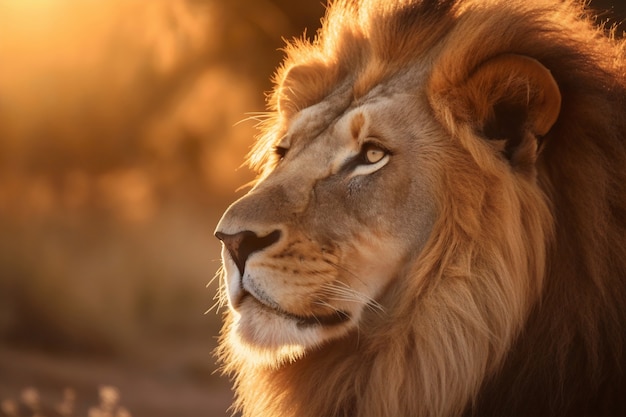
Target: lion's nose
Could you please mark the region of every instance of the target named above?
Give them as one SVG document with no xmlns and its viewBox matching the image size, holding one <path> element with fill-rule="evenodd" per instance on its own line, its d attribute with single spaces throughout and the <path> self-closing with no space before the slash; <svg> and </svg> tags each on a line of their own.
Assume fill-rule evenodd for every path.
<svg viewBox="0 0 626 417">
<path fill-rule="evenodd" d="M 260 238 L 256 233 L 249 231 L 243 231 L 233 234 L 227 234 L 219 231 L 215 232 L 215 236 L 222 241 L 235 263 L 241 275 L 243 276 L 246 262 L 250 255 L 255 252 L 262 250 L 270 246 L 279 240 L 281 233 L 278 229 Z"/>
</svg>

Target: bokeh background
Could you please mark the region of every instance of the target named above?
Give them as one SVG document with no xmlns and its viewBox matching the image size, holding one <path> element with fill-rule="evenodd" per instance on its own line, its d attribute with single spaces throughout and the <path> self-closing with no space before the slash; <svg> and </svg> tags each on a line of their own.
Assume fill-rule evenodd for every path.
<svg viewBox="0 0 626 417">
<path fill-rule="evenodd" d="M 76 415 L 83 416 L 98 399 L 99 386 L 110 385 L 119 388 L 121 403 L 136 417 L 225 417 L 232 397 L 228 379 L 219 376 L 212 353 L 220 327 L 221 312 L 212 309 L 217 283 L 211 280 L 219 266 L 219 244 L 211 234 L 224 208 L 245 191 L 234 191 L 254 177 L 242 164 L 255 134 L 254 113 L 265 110 L 264 93 L 272 87 L 269 80 L 281 57 L 285 38 L 314 35 L 325 7 L 318 0 L 0 0 L 0 400 L 20 400 L 26 388 L 35 387 L 45 408 L 60 402 L 66 386 L 76 391 Z M 600 22 L 620 22 L 626 14 L 626 5 L 620 0 L 594 2 Z"/>
</svg>

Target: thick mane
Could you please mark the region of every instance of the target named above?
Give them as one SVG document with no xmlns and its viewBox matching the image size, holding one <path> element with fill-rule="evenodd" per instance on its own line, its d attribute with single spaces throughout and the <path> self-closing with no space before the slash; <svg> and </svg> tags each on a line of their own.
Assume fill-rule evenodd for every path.
<svg viewBox="0 0 626 417">
<path fill-rule="evenodd" d="M 336 0 L 329 6 L 327 14 L 322 21 L 323 25 L 313 42 L 294 40 L 286 46 L 284 60 L 274 76 L 275 87 L 268 100 L 270 109 L 274 114 L 264 124 L 262 134 L 249 155 L 249 164 L 259 172 L 272 167 L 272 160 L 268 157 L 275 138 L 282 133 L 284 119 L 313 104 L 319 102 L 334 91 L 346 85 L 350 86 L 356 99 L 387 78 L 400 71 L 423 54 L 452 27 L 454 0 L 394 1 L 360 0 Z"/>
<path fill-rule="evenodd" d="M 289 45 L 269 103 L 272 114 L 249 159 L 262 172 L 271 168 L 270 152 L 290 116 L 336 92 L 348 89 L 355 100 L 401 73 L 422 65 L 429 71 L 425 94 L 433 116 L 467 152 L 447 152 L 450 164 L 440 195 L 440 218 L 422 255 L 404 269 L 408 279 L 398 281 L 381 302 L 392 306 L 385 321 L 376 315 L 366 316 L 355 334 L 319 348 L 287 366 L 268 369 L 246 362 L 223 340 L 220 353 L 226 372 L 234 374 L 239 406 L 247 415 L 306 416 L 513 415 L 626 414 L 626 199 L 626 81 L 622 42 L 606 36 L 586 15 L 582 5 L 572 0 L 386 0 L 336 0 L 330 7 L 315 42 L 295 41 Z M 522 176 L 513 169 L 504 176 L 474 139 L 476 128 L 445 105 L 458 91 L 454 87 L 468 78 L 484 60 L 510 53 L 532 57 L 550 70 L 562 95 L 561 113 L 553 127 L 542 139 L 533 176 Z"/>
<path fill-rule="evenodd" d="M 612 402 L 626 391 L 623 370 L 626 359 L 626 142 L 626 92 L 622 43 L 607 38 L 589 22 L 578 18 L 584 14 L 576 2 L 538 2 L 512 3 L 504 12 L 498 13 L 499 7 L 468 5 L 458 24 L 448 36 L 439 62 L 433 66 L 442 72 L 435 75 L 431 87 L 436 88 L 467 76 L 465 72 L 487 57 L 508 52 L 530 55 L 548 67 L 558 84 L 563 98 L 560 118 L 543 141 L 543 147 L 537 161 L 538 181 L 550 204 L 555 227 L 555 236 L 548 253 L 544 286 L 540 302 L 533 310 L 523 331 L 501 370 L 483 390 L 475 408 L 476 414 L 510 414 L 510 409 L 526 415 L 552 414 L 551 410 L 571 410 L 580 415 L 626 412 L 623 403 L 620 410 L 611 409 Z M 506 389 L 516 395 L 501 395 Z M 454 47 L 463 44 L 463 50 Z"/>
</svg>

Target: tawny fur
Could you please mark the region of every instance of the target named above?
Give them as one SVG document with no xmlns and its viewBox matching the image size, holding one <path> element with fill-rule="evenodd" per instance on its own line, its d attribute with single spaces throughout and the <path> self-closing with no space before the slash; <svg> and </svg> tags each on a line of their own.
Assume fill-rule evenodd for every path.
<svg viewBox="0 0 626 417">
<path fill-rule="evenodd" d="M 270 103 L 273 114 L 249 159 L 264 177 L 274 166 L 270 151 L 283 130 L 284 120 L 342 88 L 350 88 L 354 100 L 403 71 L 422 66 L 430 71 L 424 92 L 434 119 L 455 139 L 457 148 L 442 144 L 432 158 L 441 158 L 449 168 L 438 185 L 438 220 L 421 255 L 403 268 L 403 274 L 379 301 L 387 313 L 366 315 L 355 332 L 326 344 L 291 363 L 263 366 L 245 360 L 223 335 L 219 352 L 225 371 L 234 377 L 237 405 L 245 416 L 342 416 L 379 417 L 471 415 L 626 415 L 626 85 L 621 44 L 593 26 L 580 4 L 569 0 L 481 0 L 365 1 L 337 0 L 330 8 L 315 42 L 296 41 L 287 48 L 285 62 L 276 75 L 276 86 Z M 510 162 L 494 159 L 488 141 L 477 141 L 476 114 L 487 112 L 488 98 L 473 97 L 472 108 L 455 108 L 457 88 L 481 62 L 505 53 L 529 56 L 549 68 L 561 91 L 562 105 L 558 120 L 542 140 L 537 156 Z M 225 334 L 233 318 L 227 313 Z"/>
</svg>

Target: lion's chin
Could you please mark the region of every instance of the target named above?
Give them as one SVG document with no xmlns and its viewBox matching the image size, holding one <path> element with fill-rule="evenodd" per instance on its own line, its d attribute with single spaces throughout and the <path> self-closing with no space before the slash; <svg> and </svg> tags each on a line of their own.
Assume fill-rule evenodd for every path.
<svg viewBox="0 0 626 417">
<path fill-rule="evenodd" d="M 346 334 L 354 326 L 353 319 L 349 313 L 343 312 L 326 316 L 310 317 L 295 315 L 276 308 L 270 307 L 248 294 L 239 301 L 236 309 L 231 309 L 234 319 L 230 328 L 231 345 L 237 348 L 238 353 L 245 356 L 247 360 L 251 359 L 261 365 L 275 366 L 295 361 L 304 356 L 306 352 L 334 339 Z"/>
</svg>

